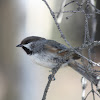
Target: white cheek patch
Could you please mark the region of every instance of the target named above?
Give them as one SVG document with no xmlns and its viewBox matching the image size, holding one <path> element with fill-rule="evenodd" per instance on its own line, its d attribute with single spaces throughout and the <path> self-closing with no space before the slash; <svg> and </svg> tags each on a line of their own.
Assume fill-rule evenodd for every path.
<svg viewBox="0 0 100 100">
<path fill-rule="evenodd" d="M 23 46 L 29 49 L 30 50 L 31 50 L 31 46 L 32 42 L 24 45 Z"/>
</svg>

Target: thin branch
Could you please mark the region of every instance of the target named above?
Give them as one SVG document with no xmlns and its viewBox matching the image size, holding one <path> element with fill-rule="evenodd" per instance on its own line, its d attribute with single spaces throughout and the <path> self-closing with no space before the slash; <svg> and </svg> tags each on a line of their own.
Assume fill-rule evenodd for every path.
<svg viewBox="0 0 100 100">
<path fill-rule="evenodd" d="M 58 29 L 60 33 L 62 38 L 64 39 L 68 46 L 72 48 L 72 47 L 69 42 L 68 42 L 61 29 L 60 30 L 60 26 L 57 21 L 54 13 L 48 4 L 46 0 L 41 0 L 43 1 L 44 1 L 44 2 L 48 8 L 53 18 Z"/>
<path fill-rule="evenodd" d="M 91 46 L 96 47 L 94 46 L 99 46 L 100 45 L 100 41 L 93 41 L 95 42 L 90 42 L 85 44 L 81 44 L 83 45 L 78 48 L 75 48 L 80 50 L 84 49 L 87 49 L 91 47 Z"/>
<path fill-rule="evenodd" d="M 47 93 L 49 89 L 51 83 L 55 75 L 59 69 L 61 65 L 60 63 L 59 65 L 52 69 L 52 74 L 49 75 L 47 84 L 44 91 L 43 95 L 42 100 L 46 100 Z"/>
<path fill-rule="evenodd" d="M 92 92 L 93 98 L 93 100 L 95 100 L 95 94 L 93 86 L 93 83 L 91 83 Z"/>
<path fill-rule="evenodd" d="M 64 7 L 68 6 L 70 4 L 74 3 L 76 1 L 73 0 L 64 5 Z"/>
<path fill-rule="evenodd" d="M 96 13 L 100 14 L 100 10 L 98 9 L 90 2 L 89 5 L 91 5 L 96 11 Z"/>
<path fill-rule="evenodd" d="M 59 11 L 56 17 L 57 18 L 57 22 L 60 23 L 61 23 L 63 17 L 63 13 L 60 13 L 64 11 L 64 6 L 66 2 L 66 0 L 63 0 Z"/>
<path fill-rule="evenodd" d="M 89 95 L 92 91 L 92 89 L 86 96 L 84 100 L 86 100 Z"/>
<path fill-rule="evenodd" d="M 100 95 L 96 92 L 94 91 L 96 95 L 100 98 Z"/>
<path fill-rule="evenodd" d="M 85 98 L 84 100 L 86 100 L 90 93 L 93 92 L 93 95 L 96 94 L 100 99 L 100 95 L 98 93 L 93 90 L 95 89 L 93 89 L 89 92 L 88 93 Z M 95 100 L 95 96 L 93 96 L 93 99 L 94 100 Z"/>
</svg>

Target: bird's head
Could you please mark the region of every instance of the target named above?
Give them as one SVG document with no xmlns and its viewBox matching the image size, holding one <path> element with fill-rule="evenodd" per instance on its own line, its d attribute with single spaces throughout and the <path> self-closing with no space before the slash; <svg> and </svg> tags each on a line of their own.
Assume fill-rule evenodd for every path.
<svg viewBox="0 0 100 100">
<path fill-rule="evenodd" d="M 40 37 L 34 36 L 29 36 L 31 37 L 26 37 L 26 38 L 22 40 L 20 44 L 15 47 L 22 47 L 24 50 L 28 55 L 32 55 L 32 52 L 34 48 L 34 45 L 37 41 L 45 39 L 44 40 L 46 39 Z"/>
</svg>

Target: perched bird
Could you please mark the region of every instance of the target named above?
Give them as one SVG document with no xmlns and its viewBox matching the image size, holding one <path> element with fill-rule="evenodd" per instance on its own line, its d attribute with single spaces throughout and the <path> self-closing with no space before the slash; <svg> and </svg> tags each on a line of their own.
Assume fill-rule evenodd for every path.
<svg viewBox="0 0 100 100">
<path fill-rule="evenodd" d="M 56 66 L 60 64 L 62 66 L 66 66 L 69 60 L 71 59 L 76 60 L 80 59 L 80 56 L 77 54 L 73 52 L 72 54 L 69 47 L 68 49 L 65 45 L 64 45 L 57 42 L 53 40 L 48 40 L 44 38 L 35 36 L 32 36 L 28 37 L 22 40 L 22 42 L 18 45 L 15 47 L 22 47 L 23 50 L 31 57 L 34 62 L 35 63 L 36 63 L 42 66 L 52 69 L 56 67 Z M 75 63 L 71 62 L 73 63 L 69 63 L 69 66 L 75 70 L 82 75 L 91 82 L 94 83 L 95 86 L 97 86 L 97 89 L 100 94 L 100 78 L 99 80 L 100 76 L 99 75 L 94 73 L 90 71 L 89 72 L 87 71 L 85 66 Z M 63 52 L 59 52 L 61 51 L 63 50 Z"/>
<path fill-rule="evenodd" d="M 18 45 L 15 47 L 22 47 L 25 52 L 32 58 L 34 62 L 42 66 L 47 67 L 53 69 L 51 68 L 55 68 L 60 62 L 62 65 L 62 66 L 66 66 L 67 62 L 69 59 L 73 59 L 76 60 L 80 58 L 77 54 L 74 53 L 72 54 L 68 57 L 65 56 L 69 53 L 69 48 L 68 48 L 64 45 L 57 42 L 53 40 L 48 40 L 44 38 L 35 36 L 31 36 L 29 37 L 28 37 L 22 40 L 22 42 Z M 61 53 L 57 53 L 62 50 L 66 50 L 65 51 Z"/>
</svg>

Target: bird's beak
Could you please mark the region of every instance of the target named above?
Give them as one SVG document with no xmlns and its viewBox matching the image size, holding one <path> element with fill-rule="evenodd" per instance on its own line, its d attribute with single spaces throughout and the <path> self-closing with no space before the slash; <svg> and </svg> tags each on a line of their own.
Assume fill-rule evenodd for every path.
<svg viewBox="0 0 100 100">
<path fill-rule="evenodd" d="M 20 44 L 15 47 L 24 47 L 22 46 L 24 45 Z"/>
</svg>

